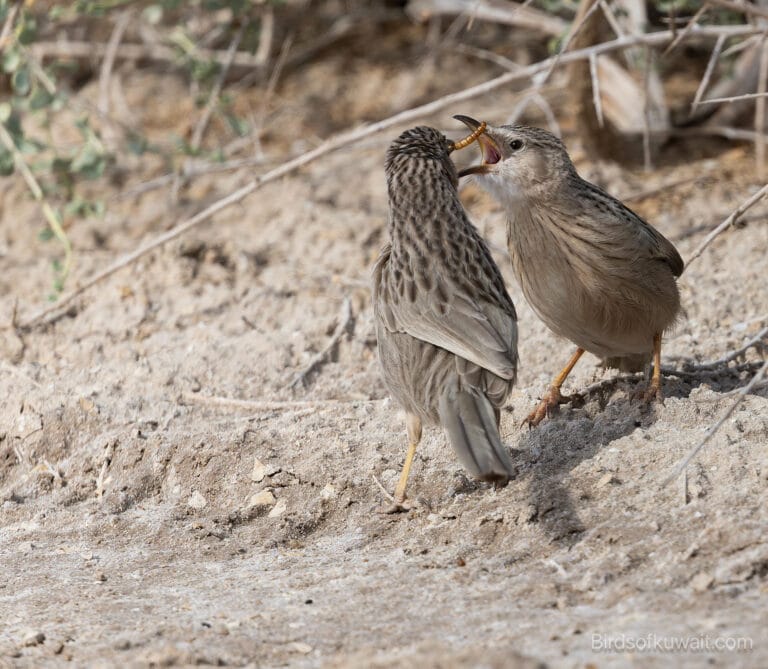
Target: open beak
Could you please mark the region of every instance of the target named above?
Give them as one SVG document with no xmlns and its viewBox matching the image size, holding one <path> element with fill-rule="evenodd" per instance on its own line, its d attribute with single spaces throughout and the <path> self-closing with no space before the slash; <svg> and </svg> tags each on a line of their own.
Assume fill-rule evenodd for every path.
<svg viewBox="0 0 768 669">
<path fill-rule="evenodd" d="M 490 172 L 490 166 L 499 162 L 502 157 L 500 149 L 494 139 L 484 132 L 476 137 L 481 149 L 482 157 L 482 163 L 462 170 L 458 174 L 459 177 L 475 174 L 484 174 Z M 485 128 L 486 124 L 464 115 L 455 115 L 454 118 L 464 123 L 471 131 L 476 132 L 481 126 Z"/>
</svg>

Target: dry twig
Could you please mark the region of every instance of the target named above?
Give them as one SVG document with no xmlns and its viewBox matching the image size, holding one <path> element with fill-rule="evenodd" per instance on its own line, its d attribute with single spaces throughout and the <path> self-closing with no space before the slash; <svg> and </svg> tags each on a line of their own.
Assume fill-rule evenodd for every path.
<svg viewBox="0 0 768 669">
<path fill-rule="evenodd" d="M 699 104 L 702 96 L 708 86 L 710 79 L 721 53 L 725 40 L 725 36 L 721 35 L 717 39 L 716 43 L 713 49 L 704 74 L 700 83 L 691 106 L 691 114 L 695 111 Z"/>
<path fill-rule="evenodd" d="M 411 0 L 408 4 L 407 9 L 408 13 L 422 21 L 434 16 L 445 15 L 470 14 L 472 20 L 478 20 L 535 30 L 553 36 L 558 36 L 568 29 L 568 24 L 563 20 L 551 14 L 538 9 L 527 7 L 527 3 L 503 3 L 484 0 Z"/>
<path fill-rule="evenodd" d="M 721 234 L 735 223 L 737 222 L 740 216 L 760 200 L 768 193 L 768 184 L 767 184 L 745 201 L 735 210 L 705 238 L 698 248 L 693 252 L 686 263 L 685 268 L 687 270 L 691 263 L 698 258 L 709 245 Z"/>
<path fill-rule="evenodd" d="M 219 96 L 227 75 L 232 64 L 242 37 L 248 25 L 247 23 L 243 23 L 233 38 L 227 51 L 226 57 L 222 65 L 217 78 L 212 88 L 206 105 L 194 130 L 190 143 L 193 150 L 198 151 L 204 134 L 213 112 L 219 101 Z"/>
<path fill-rule="evenodd" d="M 536 75 L 549 70 L 556 59 L 562 64 L 590 58 L 591 53 L 598 55 L 638 45 L 659 46 L 671 40 L 671 31 L 660 32 L 625 36 L 614 40 L 556 56 L 502 75 L 477 85 L 445 96 L 426 104 L 401 112 L 381 121 L 343 133 L 329 139 L 314 149 L 280 165 L 212 204 L 192 217 L 179 223 L 174 227 L 121 257 L 105 269 L 97 273 L 57 302 L 31 315 L 20 323 L 19 328 L 27 329 L 60 312 L 88 289 L 147 254 L 209 219 L 222 210 L 241 201 L 261 187 L 301 168 L 319 158 L 391 127 L 433 114 L 445 108 L 490 92 L 514 82 L 529 79 Z M 751 26 L 695 26 L 690 32 L 690 37 L 747 36 L 761 31 Z M 0 329 L 9 328 L 8 323 Z"/>
<path fill-rule="evenodd" d="M 665 49 L 662 54 L 662 58 L 666 56 L 692 32 L 698 24 L 698 20 L 709 8 L 709 3 L 704 3 L 700 9 L 693 16 L 682 31 L 680 31 L 670 44 Z"/>
<path fill-rule="evenodd" d="M 307 377 L 317 370 L 326 362 L 344 334 L 348 331 L 352 320 L 352 314 L 351 303 L 348 297 L 345 297 L 342 304 L 337 325 L 331 337 L 325 347 L 315 355 L 304 369 L 295 375 L 290 387 L 294 388 L 300 384 L 306 386 Z"/>
<path fill-rule="evenodd" d="M 180 399 L 185 404 L 197 404 L 222 408 L 245 409 L 259 411 L 270 411 L 293 410 L 312 409 L 316 410 L 336 407 L 345 405 L 366 404 L 375 404 L 386 400 L 368 400 L 364 399 L 336 400 L 276 401 L 252 400 L 246 400 L 217 396 L 209 396 L 192 393 L 183 393 Z"/>
<path fill-rule="evenodd" d="M 760 48 L 760 56 L 757 93 L 759 96 L 756 101 L 754 130 L 757 136 L 755 142 L 755 150 L 758 176 L 763 179 L 765 166 L 765 134 L 766 102 L 765 97 L 768 80 L 768 40 L 763 38 Z"/>
<path fill-rule="evenodd" d="M 750 381 L 739 393 L 736 400 L 732 404 L 720 420 L 708 429 L 703 439 L 693 448 L 688 453 L 668 476 L 663 480 L 662 485 L 666 486 L 678 477 L 687 467 L 690 463 L 730 417 L 742 402 L 746 396 L 759 382 L 768 369 L 768 359 Z"/>
<path fill-rule="evenodd" d="M 601 98 L 596 54 L 589 54 L 590 75 L 592 80 L 593 101 L 599 126 L 604 128 L 604 122 Z"/>
</svg>

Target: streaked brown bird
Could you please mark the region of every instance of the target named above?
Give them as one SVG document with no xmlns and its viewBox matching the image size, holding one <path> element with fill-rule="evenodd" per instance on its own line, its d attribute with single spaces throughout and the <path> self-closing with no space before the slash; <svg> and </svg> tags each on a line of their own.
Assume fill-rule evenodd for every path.
<svg viewBox="0 0 768 669">
<path fill-rule="evenodd" d="M 640 371 L 653 358 L 655 369 L 644 399 L 662 399 L 660 362 L 662 334 L 674 324 L 680 312 L 680 299 L 676 281 L 685 266 L 675 247 L 663 235 L 618 200 L 579 176 L 562 142 L 551 133 L 538 128 L 516 125 L 487 128 L 478 138 L 483 154 L 483 163 L 462 171 L 460 175 L 476 174 L 480 185 L 499 201 L 506 211 L 508 246 L 515 274 L 528 303 L 553 332 L 574 342 L 578 348 L 525 422 L 535 427 L 553 407 L 570 400 L 560 394 L 562 384 L 585 350 L 601 358 L 604 365 L 627 371 Z M 469 116 L 454 116 L 473 130 L 482 125 Z"/>
<path fill-rule="evenodd" d="M 411 464 L 422 433 L 422 422 L 442 425 L 460 462 L 475 477 L 499 484 L 507 483 L 513 472 L 509 454 L 499 435 L 500 411 L 517 375 L 517 329 L 515 308 L 485 242 L 467 217 L 458 196 L 458 175 L 449 153 L 472 142 L 482 130 L 480 123 L 471 136 L 455 144 L 433 128 L 419 127 L 406 131 L 389 146 L 385 167 L 389 200 L 389 240 L 373 268 L 372 293 L 379 357 L 386 386 L 395 400 L 405 409 L 409 447 L 390 511 L 407 509 L 406 484 Z"/>
</svg>

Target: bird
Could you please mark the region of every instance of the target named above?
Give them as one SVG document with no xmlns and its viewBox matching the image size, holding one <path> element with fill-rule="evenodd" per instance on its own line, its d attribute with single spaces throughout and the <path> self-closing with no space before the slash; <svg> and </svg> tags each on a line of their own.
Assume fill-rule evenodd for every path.
<svg viewBox="0 0 768 669">
<path fill-rule="evenodd" d="M 476 478 L 504 486 L 515 472 L 499 431 L 500 412 L 517 376 L 517 315 L 499 269 L 481 235 L 468 219 L 458 195 L 458 174 L 449 153 L 470 143 L 483 131 L 479 124 L 469 137 L 453 143 L 435 128 L 421 126 L 405 131 L 388 146 L 385 164 L 389 211 L 388 218 L 389 243 L 383 248 L 372 270 L 372 300 L 379 361 L 387 390 L 405 412 L 409 447 L 389 512 L 413 508 L 405 493 L 408 476 L 424 424 L 442 425 L 461 464 Z"/>
<path fill-rule="evenodd" d="M 602 359 L 604 366 L 625 371 L 640 371 L 653 359 L 653 374 L 647 388 L 638 395 L 646 402 L 663 401 L 661 382 L 661 347 L 663 334 L 675 325 L 682 311 L 677 281 L 685 265 L 674 245 L 644 219 L 602 189 L 579 176 L 563 143 L 554 134 L 539 128 L 522 125 L 492 126 L 484 122 L 485 131 L 477 138 L 483 155 L 482 163 L 460 171 L 460 177 L 474 174 L 479 184 L 499 202 L 506 213 L 508 250 L 516 279 L 531 308 L 553 332 L 578 346 L 562 371 L 556 376 L 536 407 L 522 423 L 536 427 L 557 405 L 571 401 L 560 393 L 565 379 L 586 350 Z M 453 116 L 473 131 L 482 125 L 470 116 Z"/>
</svg>

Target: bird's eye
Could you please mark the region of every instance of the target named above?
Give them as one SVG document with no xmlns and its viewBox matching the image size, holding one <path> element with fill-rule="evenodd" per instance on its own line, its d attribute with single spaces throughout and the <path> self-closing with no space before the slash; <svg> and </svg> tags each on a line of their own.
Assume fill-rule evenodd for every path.
<svg viewBox="0 0 768 669">
<path fill-rule="evenodd" d="M 517 151 L 523 148 L 524 144 L 523 140 L 519 139 L 514 139 L 509 142 L 509 146 L 512 151 Z"/>
</svg>

